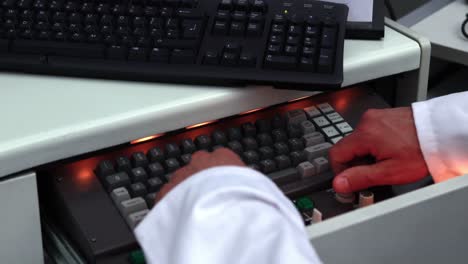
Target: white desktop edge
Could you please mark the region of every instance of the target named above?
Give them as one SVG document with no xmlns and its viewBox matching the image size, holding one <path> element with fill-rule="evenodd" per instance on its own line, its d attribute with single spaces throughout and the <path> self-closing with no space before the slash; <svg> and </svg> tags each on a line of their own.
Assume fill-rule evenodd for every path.
<svg viewBox="0 0 468 264">
<path fill-rule="evenodd" d="M 124 89 L 125 82 L 68 78 L 49 78 L 41 76 L 8 74 L 4 73 L 0 75 L 0 81 L 9 81 L 5 89 L 17 89 L 18 93 L 24 92 L 24 101 L 0 103 L 0 113 L 22 116 L 3 127 L 3 133 L 11 132 L 13 137 L 3 138 L 0 133 L 0 178 L 4 176 L 57 160 L 120 144 L 141 137 L 179 128 L 196 123 L 227 116 L 255 108 L 275 104 L 315 93 L 282 90 L 273 92 L 270 87 L 238 88 L 230 88 L 210 87 L 200 91 L 204 87 L 153 84 L 130 82 L 134 87 Z M 383 41 L 374 42 L 354 40 L 346 42 L 344 67 L 345 75 L 344 87 L 350 85 L 394 74 L 417 71 L 421 64 L 422 51 L 419 43 L 393 29 L 398 26 L 388 22 L 393 28 L 386 27 L 386 37 Z M 71 107 L 82 104 L 82 109 L 87 109 L 87 101 L 77 101 L 80 97 L 67 102 L 55 94 L 58 88 L 53 85 L 68 86 L 61 88 L 70 93 L 79 91 L 83 93 L 98 94 L 105 104 L 107 98 L 119 97 L 118 91 L 128 94 L 132 100 L 144 100 L 147 96 L 159 96 L 166 93 L 174 95 L 175 91 L 181 91 L 181 97 L 175 101 L 157 99 L 165 103 L 151 105 L 150 101 L 140 109 L 123 110 L 106 116 L 98 116 L 89 110 L 89 118 L 76 123 L 64 123 L 51 128 L 35 128 L 32 123 L 41 124 L 41 118 L 47 118 L 48 112 L 40 108 L 30 113 L 24 109 L 31 105 L 43 103 L 49 107 L 54 101 Z M 414 87 L 416 97 L 410 100 L 425 99 L 420 94 L 421 87 Z M 36 98 L 27 98 L 35 94 L 42 97 L 41 102 Z M 67 116 L 74 113 L 62 113 L 54 118 Z M 25 136 L 21 135 L 20 127 L 26 131 Z M 164 124 L 164 129 L 160 128 L 156 124 Z M 142 93 L 135 97 L 133 91 Z M 426 78 L 419 76 L 417 82 Z M 67 109 L 55 109 L 60 112 Z M 8 90 L 14 94 L 16 90 Z M 78 114 L 75 118 L 83 118 Z M 49 120 L 53 126 L 55 121 Z M 109 85 L 116 89 L 110 90 Z M 190 113 L 186 117 L 183 113 Z"/>
</svg>

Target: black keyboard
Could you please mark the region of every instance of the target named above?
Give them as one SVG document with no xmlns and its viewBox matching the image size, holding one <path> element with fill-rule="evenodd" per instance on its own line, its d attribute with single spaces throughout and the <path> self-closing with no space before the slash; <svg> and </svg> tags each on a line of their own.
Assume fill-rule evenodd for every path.
<svg viewBox="0 0 468 264">
<path fill-rule="evenodd" d="M 63 75 L 188 83 L 198 83 L 224 85 L 271 84 L 284 87 L 313 89 L 338 88 L 343 81 L 343 52 L 345 29 L 348 8 L 344 5 L 310 0 L 134 0 L 0 0 L 0 69 L 7 70 Z"/>
<path fill-rule="evenodd" d="M 55 208 L 53 212 L 79 250 L 90 263 L 126 263 L 130 256 L 140 255 L 132 230 L 145 216 L 154 204 L 155 195 L 165 183 L 169 181 L 172 173 L 189 162 L 192 154 L 198 150 L 211 151 L 220 147 L 227 147 L 239 155 L 248 166 L 265 174 L 290 198 L 295 200 L 306 222 L 313 222 L 313 209 L 319 209 L 326 219 L 354 209 L 352 204 L 343 205 L 336 201 L 330 188 L 333 176 L 328 159 L 328 149 L 351 132 L 363 113 L 370 108 L 384 108 L 389 106 L 369 88 L 353 88 L 274 106 L 254 112 L 237 115 L 198 127 L 192 126 L 175 131 L 137 141 L 46 166 L 39 173 L 39 179 L 50 179 L 49 184 L 40 188 L 42 194 L 50 198 L 46 203 L 49 208 Z M 378 201 L 387 194 L 380 191 L 375 193 Z"/>
</svg>

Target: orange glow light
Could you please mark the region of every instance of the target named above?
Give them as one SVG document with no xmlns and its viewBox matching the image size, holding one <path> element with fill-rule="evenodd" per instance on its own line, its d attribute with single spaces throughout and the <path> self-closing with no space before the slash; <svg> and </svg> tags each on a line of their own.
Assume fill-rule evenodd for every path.
<svg viewBox="0 0 468 264">
<path fill-rule="evenodd" d="M 87 187 L 90 183 L 92 180 L 94 176 L 92 172 L 86 169 L 80 169 L 77 173 L 77 178 L 78 182 L 81 187 Z"/>
<path fill-rule="evenodd" d="M 298 101 L 308 98 L 312 97 L 313 96 L 304 96 L 302 97 L 288 101 L 289 103 Z"/>
<path fill-rule="evenodd" d="M 261 110 L 265 108 L 255 108 L 257 109 L 253 109 L 245 112 L 240 113 L 239 115 L 244 115 L 256 112 Z"/>
<path fill-rule="evenodd" d="M 215 122 L 217 122 L 217 120 L 212 120 L 214 121 L 210 121 L 199 123 L 194 125 L 188 126 L 186 127 L 187 131 L 189 129 L 191 129 L 203 126 L 214 123 Z"/>
<path fill-rule="evenodd" d="M 338 111 L 342 111 L 346 109 L 348 106 L 349 102 L 346 97 L 342 97 L 340 98 L 336 101 L 335 106 Z"/>
<path fill-rule="evenodd" d="M 154 135 L 146 137 L 145 137 L 131 141 L 131 144 L 137 144 L 139 143 L 148 141 L 159 137 L 165 134 L 156 134 L 158 135 Z"/>
</svg>

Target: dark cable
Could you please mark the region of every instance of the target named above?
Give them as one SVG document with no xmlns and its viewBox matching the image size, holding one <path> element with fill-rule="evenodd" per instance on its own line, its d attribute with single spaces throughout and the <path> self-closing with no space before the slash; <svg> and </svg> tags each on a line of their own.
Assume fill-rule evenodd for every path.
<svg viewBox="0 0 468 264">
<path fill-rule="evenodd" d="M 386 0 L 384 1 L 388 11 L 391 19 L 395 21 L 397 20 L 396 14 L 394 9 L 391 3 L 390 4 L 390 0 Z"/>
<path fill-rule="evenodd" d="M 466 27 L 468 23 L 468 14 L 466 14 L 466 18 L 463 23 L 461 29 L 463 35 L 467 38 L 468 38 L 468 31 L 467 33 Z"/>
</svg>

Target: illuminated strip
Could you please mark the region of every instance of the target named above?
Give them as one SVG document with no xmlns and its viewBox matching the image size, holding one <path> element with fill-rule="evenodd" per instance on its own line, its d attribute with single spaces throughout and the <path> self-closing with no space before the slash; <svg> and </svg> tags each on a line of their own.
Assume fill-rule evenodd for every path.
<svg viewBox="0 0 468 264">
<path fill-rule="evenodd" d="M 163 134 L 159 134 L 146 137 L 145 137 L 131 141 L 131 144 L 136 144 L 144 142 L 160 137 L 164 135 L 164 132 Z"/>
</svg>

